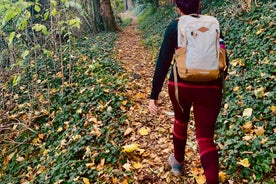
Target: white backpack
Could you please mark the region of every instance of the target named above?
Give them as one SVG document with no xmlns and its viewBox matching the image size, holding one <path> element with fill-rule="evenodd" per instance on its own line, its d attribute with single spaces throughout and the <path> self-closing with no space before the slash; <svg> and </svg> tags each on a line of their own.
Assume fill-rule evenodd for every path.
<svg viewBox="0 0 276 184">
<path fill-rule="evenodd" d="M 174 68 L 176 74 L 176 66 L 179 75 L 182 79 L 186 81 L 201 82 L 205 82 L 215 80 L 220 78 L 221 71 L 225 70 L 226 68 L 225 49 L 220 49 L 219 38 L 220 34 L 219 23 L 216 18 L 212 16 L 200 15 L 184 15 L 179 18 L 178 25 L 178 45 L 179 49 L 177 49 L 174 56 L 174 60 L 176 61 Z"/>
</svg>

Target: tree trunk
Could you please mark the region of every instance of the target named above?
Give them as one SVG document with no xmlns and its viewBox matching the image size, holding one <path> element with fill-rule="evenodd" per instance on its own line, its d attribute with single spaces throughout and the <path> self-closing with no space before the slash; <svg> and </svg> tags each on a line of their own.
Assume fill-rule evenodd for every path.
<svg viewBox="0 0 276 184">
<path fill-rule="evenodd" d="M 120 29 L 117 24 L 115 20 L 115 19 L 111 5 L 111 4 L 110 0 L 102 0 L 100 1 L 101 5 L 101 16 L 103 20 L 105 30 L 112 31 L 120 31 Z"/>
</svg>

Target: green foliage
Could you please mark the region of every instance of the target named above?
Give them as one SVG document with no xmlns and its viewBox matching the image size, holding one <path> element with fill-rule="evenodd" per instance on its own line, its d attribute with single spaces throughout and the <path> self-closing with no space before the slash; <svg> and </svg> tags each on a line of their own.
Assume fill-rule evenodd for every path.
<svg viewBox="0 0 276 184">
<path fill-rule="evenodd" d="M 271 1 L 256 1 L 258 5 L 245 6 L 244 1 L 210 1 L 203 1 L 203 8 L 202 13 L 214 15 L 220 20 L 222 32 L 224 33 L 230 61 L 229 75 L 226 82 L 227 89 L 227 93 L 218 122 L 216 140 L 219 146 L 221 169 L 228 174 L 228 179 L 239 182 L 254 183 L 258 182 L 269 183 L 275 183 L 275 170 L 274 161 L 276 157 L 275 144 L 276 140 L 275 107 L 276 86 L 275 85 L 275 36 L 275 3 Z M 168 9 L 162 9 L 156 10 L 149 7 L 140 17 L 139 23 L 145 39 L 145 44 L 157 51 L 160 46 L 160 42 L 166 27 L 171 20 L 175 17 L 175 13 Z M 244 159 L 249 161 L 249 165 L 241 165 Z"/>
<path fill-rule="evenodd" d="M 162 7 L 158 9 L 155 8 L 151 5 L 146 5 L 142 6 L 142 5 L 135 10 L 134 11 L 139 17 L 138 16 L 139 27 L 143 32 L 144 44 L 152 49 L 156 49 L 160 46 L 162 39 L 166 26 L 168 26 L 169 22 L 178 16 L 175 14 L 174 7 Z"/>
<path fill-rule="evenodd" d="M 114 175 L 118 178 L 123 177 L 123 172 L 116 169 L 122 161 L 121 149 L 118 145 L 122 142 L 123 133 L 121 127 L 125 118 L 122 103 L 126 99 L 117 92 L 124 91 L 125 80 L 120 75 L 123 71 L 111 57 L 116 36 L 114 33 L 105 33 L 86 39 L 80 40 L 75 47 L 75 52 L 65 54 L 64 59 L 65 64 L 64 75 L 66 78 L 71 76 L 71 83 L 62 83 L 59 75 L 61 67 L 58 72 L 54 69 L 53 60 L 40 61 L 47 63 L 48 73 L 50 77 L 41 72 L 37 77 L 36 81 L 43 81 L 39 83 L 41 92 L 46 92 L 40 94 L 31 101 L 23 96 L 25 91 L 33 77 L 27 72 L 22 74 L 20 85 L 13 87 L 13 94 L 23 98 L 17 102 L 18 105 L 12 111 L 15 118 L 21 121 L 26 121 L 21 116 L 30 105 L 36 111 L 38 116 L 34 118 L 31 127 L 34 131 L 32 132 L 27 130 L 14 140 L 23 144 L 13 148 L 6 144 L 1 146 L 4 151 L 0 160 L 0 183 L 18 183 L 23 181 L 27 182 L 44 183 L 66 182 L 67 183 L 81 183 L 83 178 L 87 178 L 93 183 L 100 183 L 112 178 Z M 51 100 L 51 105 L 48 110 L 40 106 L 47 98 Z M 71 74 L 68 67 L 74 64 L 74 69 Z M 37 69 L 42 71 L 45 66 L 40 64 Z M 47 87 L 50 92 L 48 97 L 43 96 L 47 94 Z M 45 79 L 49 85 L 45 85 Z M 113 93 L 116 88 L 117 94 Z M 63 87 L 63 91 L 59 90 Z"/>
</svg>

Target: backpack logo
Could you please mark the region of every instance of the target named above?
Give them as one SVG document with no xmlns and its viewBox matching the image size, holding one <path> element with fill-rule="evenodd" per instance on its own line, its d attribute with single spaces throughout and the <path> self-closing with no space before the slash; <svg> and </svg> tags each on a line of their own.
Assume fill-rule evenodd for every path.
<svg viewBox="0 0 276 184">
<path fill-rule="evenodd" d="M 220 34 L 219 23 L 215 17 L 202 15 L 195 17 L 188 15 L 184 15 L 179 18 L 178 25 L 178 45 L 179 49 L 176 50 L 174 57 L 175 63 L 174 67 L 177 67 L 177 71 L 180 77 L 181 78 L 186 81 L 201 82 L 205 82 L 214 80 L 219 79 L 222 71 L 226 69 L 225 49 L 220 48 L 219 39 Z"/>
</svg>

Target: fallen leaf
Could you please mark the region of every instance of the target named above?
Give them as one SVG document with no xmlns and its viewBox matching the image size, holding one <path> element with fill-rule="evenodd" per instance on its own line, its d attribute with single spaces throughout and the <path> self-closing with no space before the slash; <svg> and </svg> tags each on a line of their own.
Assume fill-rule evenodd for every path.
<svg viewBox="0 0 276 184">
<path fill-rule="evenodd" d="M 276 106 L 271 106 L 270 109 L 273 113 L 276 111 Z"/>
<path fill-rule="evenodd" d="M 61 127 L 59 127 L 57 131 L 58 132 L 60 132 L 64 129 Z"/>
<path fill-rule="evenodd" d="M 130 128 L 130 127 L 126 129 L 124 133 L 124 136 L 126 136 L 132 133 L 133 129 L 134 128 Z"/>
<path fill-rule="evenodd" d="M 246 141 L 252 140 L 253 138 L 253 136 L 249 135 L 247 135 L 242 138 L 242 139 Z"/>
<path fill-rule="evenodd" d="M 262 126 L 260 127 L 256 127 L 258 128 L 254 129 L 254 131 L 258 137 L 263 136 L 265 132 L 264 127 Z"/>
<path fill-rule="evenodd" d="M 125 101 L 122 101 L 122 105 L 126 106 L 124 105 L 126 105 L 128 101 L 127 100 L 123 100 Z"/>
<path fill-rule="evenodd" d="M 88 178 L 83 178 L 83 180 L 84 184 L 90 184 L 90 182 Z"/>
<path fill-rule="evenodd" d="M 241 116 L 246 117 L 250 117 L 252 114 L 253 109 L 251 108 L 246 108 L 245 110 L 244 108 L 243 115 Z"/>
<path fill-rule="evenodd" d="M 130 171 L 130 169 L 131 165 L 129 163 L 125 163 L 123 166 L 123 167 L 126 171 Z"/>
<path fill-rule="evenodd" d="M 142 164 L 138 162 L 134 162 L 133 165 L 134 168 L 136 169 L 140 169 L 142 166 Z"/>
<path fill-rule="evenodd" d="M 219 177 L 221 182 L 225 182 L 226 178 L 226 176 L 227 176 L 225 172 L 221 171 L 219 173 Z"/>
<path fill-rule="evenodd" d="M 264 89 L 265 91 L 264 87 L 260 87 L 260 88 L 254 90 L 254 95 L 258 98 L 262 98 L 264 95 Z"/>
<path fill-rule="evenodd" d="M 234 92 L 237 92 L 239 89 L 238 85 L 237 87 L 236 85 L 233 89 Z"/>
<path fill-rule="evenodd" d="M 204 184 L 206 181 L 206 179 L 204 175 L 198 175 L 197 177 L 196 175 L 196 179 L 195 177 L 197 184 Z"/>
<path fill-rule="evenodd" d="M 243 166 L 243 167 L 247 167 L 247 169 L 250 165 L 248 158 L 246 158 L 241 160 L 239 160 L 241 161 L 236 163 Z"/>
<path fill-rule="evenodd" d="M 149 128 L 143 127 L 139 130 L 139 133 L 144 136 L 149 134 L 150 130 Z"/>
<path fill-rule="evenodd" d="M 13 157 L 17 151 L 17 150 L 7 156 L 4 161 L 3 164 L 5 166 L 8 164 Z"/>
<path fill-rule="evenodd" d="M 121 151 L 129 153 L 134 151 L 137 150 L 139 145 L 137 143 L 133 143 L 133 144 L 123 146 L 123 150 Z"/>
<path fill-rule="evenodd" d="M 265 144 L 268 140 L 268 138 L 264 138 L 261 140 L 261 144 Z"/>
<path fill-rule="evenodd" d="M 243 132 L 246 133 L 250 132 L 252 129 L 252 122 L 247 122 L 246 124 L 242 126 L 243 128 Z"/>
</svg>

